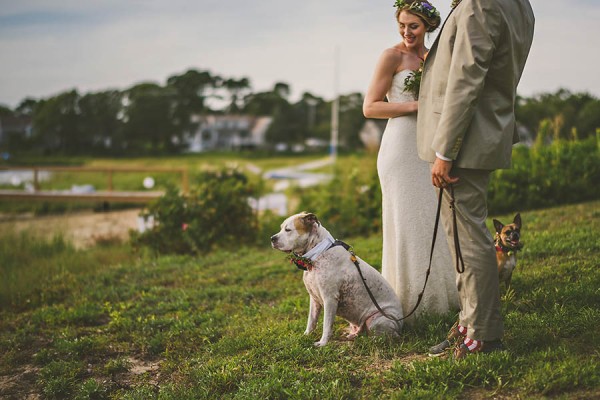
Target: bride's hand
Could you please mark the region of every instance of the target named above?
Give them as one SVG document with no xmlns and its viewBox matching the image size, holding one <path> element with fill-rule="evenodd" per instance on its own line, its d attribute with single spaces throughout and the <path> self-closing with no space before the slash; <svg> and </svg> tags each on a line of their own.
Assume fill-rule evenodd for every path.
<svg viewBox="0 0 600 400">
<path fill-rule="evenodd" d="M 399 109 L 399 112 L 397 116 L 401 116 L 414 114 L 418 112 L 418 102 L 416 101 L 410 101 L 406 102 L 397 103 L 399 106 L 398 111 Z"/>
<path fill-rule="evenodd" d="M 411 112 L 417 113 L 418 111 L 418 101 L 414 101 L 412 102 L 411 103 L 412 108 L 413 106 L 413 111 Z"/>
</svg>

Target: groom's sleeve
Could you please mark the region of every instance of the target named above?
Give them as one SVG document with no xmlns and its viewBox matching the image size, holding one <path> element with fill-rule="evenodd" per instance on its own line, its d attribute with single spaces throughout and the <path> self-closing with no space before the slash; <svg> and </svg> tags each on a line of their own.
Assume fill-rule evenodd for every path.
<svg viewBox="0 0 600 400">
<path fill-rule="evenodd" d="M 478 2 L 464 1 L 455 12 L 456 24 L 456 31 L 446 90 L 439 123 L 432 144 L 432 150 L 454 161 L 457 157 L 462 145 L 465 133 L 472 120 L 485 80 L 496 46 L 495 41 L 500 30 L 501 17 L 497 9 L 493 8 L 493 1 L 491 8 L 485 8 Z"/>
</svg>

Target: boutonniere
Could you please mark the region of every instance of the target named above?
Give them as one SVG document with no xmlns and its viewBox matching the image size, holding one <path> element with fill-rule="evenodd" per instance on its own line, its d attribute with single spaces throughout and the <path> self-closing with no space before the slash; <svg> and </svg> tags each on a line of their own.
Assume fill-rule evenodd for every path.
<svg viewBox="0 0 600 400">
<path fill-rule="evenodd" d="M 453 0 L 451 4 L 451 9 L 453 9 L 457 7 L 461 1 L 462 0 Z"/>
<path fill-rule="evenodd" d="M 294 264 L 299 269 L 306 271 L 311 271 L 314 267 L 314 266 L 313 262 L 309 258 L 303 257 L 293 252 L 292 251 L 289 256 L 290 263 Z"/>
</svg>

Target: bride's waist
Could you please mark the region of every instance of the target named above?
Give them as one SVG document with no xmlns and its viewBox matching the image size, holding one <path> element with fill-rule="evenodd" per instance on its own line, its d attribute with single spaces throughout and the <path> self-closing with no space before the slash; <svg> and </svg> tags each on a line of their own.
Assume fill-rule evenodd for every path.
<svg viewBox="0 0 600 400">
<path fill-rule="evenodd" d="M 393 122 L 406 121 L 412 121 L 416 122 L 417 120 L 417 115 L 414 113 L 410 114 L 394 117 L 388 119 L 388 124 Z"/>
</svg>

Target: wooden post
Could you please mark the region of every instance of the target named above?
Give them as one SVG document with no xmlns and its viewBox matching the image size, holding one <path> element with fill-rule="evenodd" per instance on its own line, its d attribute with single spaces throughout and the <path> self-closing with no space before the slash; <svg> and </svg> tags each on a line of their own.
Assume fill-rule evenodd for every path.
<svg viewBox="0 0 600 400">
<path fill-rule="evenodd" d="M 36 192 L 40 190 L 39 179 L 39 170 L 36 168 L 34 168 L 33 171 L 33 181 L 34 191 L 36 191 Z"/>
</svg>

